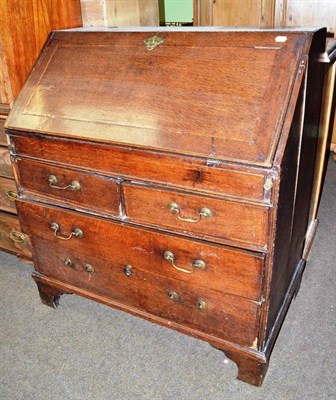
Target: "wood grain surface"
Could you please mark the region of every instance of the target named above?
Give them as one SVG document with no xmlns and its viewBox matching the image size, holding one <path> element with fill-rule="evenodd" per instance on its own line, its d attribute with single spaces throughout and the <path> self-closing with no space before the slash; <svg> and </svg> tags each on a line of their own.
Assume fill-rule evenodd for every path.
<svg viewBox="0 0 336 400">
<path fill-rule="evenodd" d="M 120 202 L 119 190 L 119 186 L 116 180 L 102 176 L 89 174 L 70 169 L 56 167 L 49 164 L 42 163 L 21 159 L 16 159 L 15 164 L 20 184 L 20 193 L 27 195 L 40 196 L 46 201 L 58 202 L 64 206 L 89 210 L 96 210 L 101 212 L 119 216 L 120 212 L 119 206 Z M 71 185 L 75 180 L 80 186 L 79 190 L 73 190 L 71 187 L 67 189 L 58 189 L 53 186 L 64 187 Z M 51 186 L 48 180 L 51 174 L 57 178 L 57 182 Z"/>
<path fill-rule="evenodd" d="M 112 262 L 120 267 L 124 267 L 130 264 L 137 268 L 204 287 L 251 298 L 255 300 L 260 300 L 262 267 L 264 257 L 258 253 L 252 253 L 241 250 L 231 250 L 225 247 L 208 243 L 137 228 L 94 217 L 46 206 L 18 201 L 17 205 L 22 225 L 23 231 L 31 236 L 51 241 L 60 253 L 66 250 L 75 254 L 87 255 L 91 260 L 93 255 L 112 260 Z M 164 254 L 167 250 L 172 252 L 176 257 L 176 264 L 186 269 L 191 269 L 193 263 L 198 259 L 203 260 L 207 266 L 204 271 L 196 269 L 193 274 L 188 274 L 178 271 L 164 258 Z M 50 226 L 50 222 L 57 222 L 61 228 L 58 234 L 62 236 L 68 236 L 75 227 L 79 227 L 84 233 L 84 237 L 80 239 L 75 237 L 66 241 L 55 238 Z"/>
<path fill-rule="evenodd" d="M 175 231 L 179 230 L 184 232 L 194 233 L 206 237 L 211 237 L 215 240 L 220 238 L 238 242 L 237 245 L 243 246 L 243 242 L 266 248 L 268 241 L 268 211 L 267 207 L 246 204 L 239 202 L 220 200 L 171 191 L 157 189 L 127 184 L 123 184 L 126 214 L 130 219 L 142 223 L 165 227 Z M 200 222 L 186 222 L 182 221 L 177 217 L 198 219 L 200 210 L 205 207 L 209 209 L 212 213 L 211 217 L 201 217 Z M 179 215 L 170 211 L 169 206 L 172 203 L 176 203 L 180 209 Z"/>
<path fill-rule="evenodd" d="M 306 43 L 310 41 L 310 35 L 298 32 L 286 33 L 286 38 L 282 43 L 277 42 L 278 32 L 243 32 L 234 34 L 229 32 L 167 32 L 160 33 L 164 42 L 152 51 L 148 51 L 143 41 L 157 32 L 60 32 L 54 33 L 16 104 L 16 119 L 9 117 L 8 128 L 42 132 L 46 131 L 50 134 L 108 142 L 181 154 L 189 154 L 209 158 L 257 165 L 270 166 L 275 148 L 279 137 L 294 80 Z"/>
</svg>

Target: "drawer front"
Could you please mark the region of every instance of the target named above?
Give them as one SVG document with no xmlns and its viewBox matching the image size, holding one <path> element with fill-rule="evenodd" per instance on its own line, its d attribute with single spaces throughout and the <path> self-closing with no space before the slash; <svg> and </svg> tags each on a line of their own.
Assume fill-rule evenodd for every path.
<svg viewBox="0 0 336 400">
<path fill-rule="evenodd" d="M 80 206 L 82 208 L 98 211 L 115 215 L 119 215 L 120 204 L 119 186 L 116 181 L 100 176 L 92 175 L 74 170 L 66 169 L 28 160 L 18 159 L 15 161 L 20 187 L 20 192 L 24 193 L 28 191 L 41 196 L 45 196 L 48 202 L 51 198 L 61 202 L 64 205 Z"/>
<path fill-rule="evenodd" d="M 0 248 L 20 256 L 30 259 L 32 258 L 30 245 L 29 240 L 21 231 L 19 221 L 17 217 L 12 215 L 0 212 Z"/>
<path fill-rule="evenodd" d="M 11 177 L 9 178 L 14 178 L 13 171 L 10 158 L 10 154 L 8 148 L 6 147 L 0 147 L 0 176 Z"/>
<path fill-rule="evenodd" d="M 16 190 L 15 180 L 8 178 L 0 177 L 0 210 L 1 210 L 16 214 L 16 209 L 15 202 L 17 188 Z"/>
<path fill-rule="evenodd" d="M 5 122 L 5 118 L 2 118 L 2 115 L 0 115 L 0 145 L 7 145 L 7 140 L 4 127 Z"/>
<path fill-rule="evenodd" d="M 187 188 L 198 191 L 207 191 L 228 196 L 251 199 L 262 202 L 269 202 L 269 193 L 265 194 L 264 185 L 266 177 L 254 170 L 249 173 L 238 171 L 238 166 L 233 169 L 221 168 L 216 164 L 211 166 L 207 165 L 206 160 L 201 160 L 188 157 L 181 157 L 137 150 L 108 145 L 70 140 L 64 140 L 41 136 L 12 136 L 11 138 L 16 154 L 79 167 L 97 171 L 114 176 L 121 176 L 133 179 L 139 179 L 161 183 L 165 185 Z"/>
<path fill-rule="evenodd" d="M 124 266 L 131 265 L 135 268 L 166 278 L 170 278 L 201 287 L 245 297 L 258 301 L 260 300 L 264 258 L 261 254 L 235 250 L 202 242 L 132 227 L 98 218 L 26 202 L 18 201 L 17 206 L 23 229 L 25 233 L 57 244 L 61 243 L 64 250 L 70 251 L 75 254 L 88 255 L 94 254 L 99 258 L 105 258 Z M 51 222 L 56 222 L 60 228 L 55 234 L 66 238 L 76 228 L 83 232 L 82 239 L 73 235 L 70 240 L 63 240 L 56 237 L 51 227 Z"/>
<path fill-rule="evenodd" d="M 268 214 L 268 208 L 259 206 L 230 201 L 214 199 L 169 191 L 156 189 L 140 186 L 123 184 L 126 213 L 128 217 L 135 221 L 139 222 L 195 234 L 201 236 L 244 243 L 265 248 L 267 244 Z"/>
<path fill-rule="evenodd" d="M 47 276 L 71 285 L 153 314 L 179 324 L 223 338 L 247 346 L 252 346 L 258 334 L 258 326 L 260 307 L 253 302 L 237 296 L 226 295 L 167 277 L 162 277 L 141 269 L 128 267 L 123 264 L 112 259 L 100 259 L 91 255 L 86 256 L 64 248 L 63 244 L 51 242 L 35 238 L 34 245 L 36 252 L 36 267 L 37 271 Z"/>
</svg>

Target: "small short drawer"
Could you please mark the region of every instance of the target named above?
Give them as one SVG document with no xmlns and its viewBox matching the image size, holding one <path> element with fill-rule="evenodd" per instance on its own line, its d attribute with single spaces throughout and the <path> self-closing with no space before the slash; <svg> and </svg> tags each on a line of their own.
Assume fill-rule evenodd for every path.
<svg viewBox="0 0 336 400">
<path fill-rule="evenodd" d="M 14 178 L 14 176 L 10 158 L 10 154 L 8 148 L 1 145 L 0 150 L 0 176 Z"/>
<path fill-rule="evenodd" d="M 17 196 L 17 191 L 16 187 L 15 182 L 13 179 L 9 178 L 0 177 L 0 210 L 16 214 L 16 211 L 15 200 Z"/>
<path fill-rule="evenodd" d="M 214 335 L 249 347 L 255 345 L 255 340 L 258 335 L 258 325 L 260 310 L 260 304 L 241 297 L 223 294 L 177 280 L 156 275 L 152 272 L 142 270 L 135 265 L 126 265 L 114 260 L 113 256 L 109 259 L 98 258 L 93 254 L 85 255 L 64 247 L 61 243 L 56 243 L 34 238 L 34 246 L 36 253 L 36 270 L 48 277 L 89 292 L 91 296 L 96 294 L 137 309 L 168 320 L 173 324 L 179 324 L 200 331 L 206 330 L 207 334 Z"/>
<path fill-rule="evenodd" d="M 128 217 L 136 222 L 167 228 L 176 231 L 186 232 L 206 238 L 213 238 L 217 240 L 238 242 L 241 246 L 242 244 L 257 246 L 264 249 L 267 244 L 268 224 L 268 207 L 260 206 L 231 201 L 222 200 L 165 190 L 157 189 L 129 184 L 123 185 L 126 213 Z"/>
<path fill-rule="evenodd" d="M 93 210 L 107 214 L 119 215 L 119 184 L 113 179 L 69 169 L 56 167 L 44 163 L 21 159 L 16 159 L 15 162 L 19 183 L 20 193 L 25 194 L 32 193 L 36 196 L 43 196 L 45 201 L 50 202 L 50 198 L 70 207 L 80 207 L 84 209 Z"/>
<path fill-rule="evenodd" d="M 5 122 L 5 118 L 2 118 L 2 115 L 0 115 L 0 145 L 2 145 L 6 146 L 7 144 L 7 140 L 4 127 Z"/>
<path fill-rule="evenodd" d="M 15 216 L 1 212 L 0 213 L 0 249 L 2 249 L 27 259 L 31 259 L 32 257 L 30 244 L 28 238 L 21 231 L 19 221 L 17 216 Z"/>
<path fill-rule="evenodd" d="M 264 259 L 263 254 L 231 249 L 220 245 L 214 245 L 204 242 L 133 227 L 99 218 L 18 200 L 17 205 L 23 231 L 35 238 L 39 238 L 54 243 L 62 254 L 67 251 L 72 253 L 90 256 L 94 254 L 99 258 L 109 259 L 116 265 L 123 266 L 132 265 L 135 269 L 151 273 L 164 278 L 175 279 L 186 283 L 220 292 L 249 298 L 255 301 L 260 301 L 262 288 Z"/>
</svg>

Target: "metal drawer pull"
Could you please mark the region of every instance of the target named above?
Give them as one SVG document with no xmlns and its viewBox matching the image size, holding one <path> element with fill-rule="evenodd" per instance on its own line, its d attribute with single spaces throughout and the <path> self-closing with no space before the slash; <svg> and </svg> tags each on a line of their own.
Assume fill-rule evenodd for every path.
<svg viewBox="0 0 336 400">
<path fill-rule="evenodd" d="M 73 261 L 72 263 L 71 259 L 67 258 L 64 260 L 64 264 L 67 266 L 72 267 L 73 265 Z"/>
<path fill-rule="evenodd" d="M 192 273 L 196 270 L 195 269 L 205 270 L 206 266 L 206 263 L 202 260 L 196 260 L 193 264 L 191 269 L 186 269 L 179 267 L 175 264 L 175 255 L 170 251 L 165 251 L 164 254 L 164 258 L 177 270 L 181 272 L 188 273 Z"/>
<path fill-rule="evenodd" d="M 75 191 L 79 191 L 81 187 L 80 183 L 79 182 L 75 180 L 70 183 L 69 185 L 61 187 L 62 186 L 56 186 L 56 185 L 58 181 L 57 177 L 54 175 L 49 175 L 48 179 L 49 185 L 50 187 L 58 189 L 63 190 L 69 189 Z"/>
<path fill-rule="evenodd" d="M 132 277 L 134 273 L 132 269 L 132 266 L 131 265 L 127 265 L 123 270 L 124 274 L 128 277 Z"/>
<path fill-rule="evenodd" d="M 54 236 L 61 240 L 69 240 L 74 236 L 78 238 L 82 238 L 83 236 L 83 231 L 79 228 L 74 228 L 70 235 L 65 237 L 63 236 L 58 236 L 57 232 L 60 231 L 60 226 L 56 222 L 52 222 L 50 225 L 51 228 L 54 232 Z"/>
<path fill-rule="evenodd" d="M 85 264 L 84 267 L 84 271 L 91 274 L 94 272 L 94 267 L 90 264 Z M 74 264 L 71 259 L 67 258 L 64 261 L 64 263 L 65 265 L 70 267 L 74 267 Z"/>
<path fill-rule="evenodd" d="M 11 240 L 18 243 L 21 243 L 25 242 L 25 237 L 21 232 L 15 231 L 11 231 L 13 232 L 10 232 L 9 236 Z"/>
<path fill-rule="evenodd" d="M 198 300 L 196 305 L 198 309 L 202 310 L 207 308 L 207 303 L 203 300 L 199 299 L 201 300 Z"/>
<path fill-rule="evenodd" d="M 94 269 L 92 265 L 91 264 L 87 264 L 84 266 L 84 270 L 88 273 L 92 274 L 94 271 Z"/>
<path fill-rule="evenodd" d="M 10 201 L 14 201 L 18 198 L 18 194 L 16 192 L 12 191 L 8 191 L 6 194 L 6 196 Z"/>
<path fill-rule="evenodd" d="M 170 299 L 174 301 L 178 301 L 180 300 L 180 296 L 175 292 L 173 291 L 169 291 L 167 294 Z"/>
<path fill-rule="evenodd" d="M 198 217 L 197 218 L 189 217 L 181 217 L 180 215 L 180 211 L 181 213 L 180 207 L 177 203 L 173 202 L 170 202 L 168 206 L 169 209 L 172 213 L 177 214 L 178 219 L 184 222 L 196 223 L 200 221 L 202 218 L 211 218 L 213 214 L 212 212 L 209 208 L 205 207 L 200 209 L 198 213 Z"/>
</svg>

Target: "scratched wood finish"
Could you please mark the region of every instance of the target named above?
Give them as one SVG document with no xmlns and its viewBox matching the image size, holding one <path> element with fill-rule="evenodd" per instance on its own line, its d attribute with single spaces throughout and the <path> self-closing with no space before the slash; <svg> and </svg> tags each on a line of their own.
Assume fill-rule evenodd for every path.
<svg viewBox="0 0 336 400">
<path fill-rule="evenodd" d="M 0 176 L 8 177 L 10 178 L 14 178 L 12 166 L 9 153 L 8 148 L 4 146 L 0 146 Z"/>
<path fill-rule="evenodd" d="M 13 179 L 2 177 L 0 175 L 0 210 L 1 210 L 15 214 L 16 214 L 16 210 L 15 201 L 9 197 L 8 198 L 8 193 L 11 192 L 17 193 L 15 182 Z"/>
<path fill-rule="evenodd" d="M 54 33 L 15 106 L 16 114 L 15 122 L 9 117 L 9 127 L 13 121 L 17 129 L 34 131 L 37 123 L 40 131 L 46 131 L 50 134 L 116 143 L 150 149 L 264 166 L 271 166 L 274 148 L 280 133 L 293 82 L 293 78 L 306 42 L 304 34 L 297 32 L 288 33 L 286 41 L 278 43 L 276 32 L 228 34 L 224 35 L 214 31 L 195 35 L 191 32 L 169 32 L 161 31 L 164 42 L 152 51 L 148 51 L 143 41 L 157 32 L 104 32 L 99 34 L 94 32 Z M 73 70 L 80 71 L 75 80 L 70 78 Z M 114 65 L 114 74 L 110 73 L 109 65 Z M 85 98 L 85 114 L 81 109 Z"/>
<path fill-rule="evenodd" d="M 43 160 L 84 168 L 115 177 L 122 176 L 134 180 L 140 179 L 193 190 L 247 199 L 262 202 L 266 200 L 263 187 L 266 177 L 265 171 L 261 170 L 232 167 L 222 164 L 208 165 L 205 161 L 194 158 L 175 156 L 157 153 L 153 158 L 153 153 L 132 149 L 127 149 L 95 143 L 93 144 L 82 141 L 56 139 L 45 136 L 12 136 L 12 141 L 17 155 L 32 157 Z"/>
<path fill-rule="evenodd" d="M 30 244 L 29 240 L 21 231 L 19 220 L 16 216 L 6 213 L 0 211 L 0 249 L 14 254 L 27 259 L 31 259 L 32 257 Z"/>
<path fill-rule="evenodd" d="M 219 200 L 170 191 L 156 189 L 133 185 L 123 184 L 125 203 L 126 215 L 133 220 L 142 223 L 161 226 L 178 231 L 195 233 L 202 236 L 220 239 L 228 239 L 237 242 L 237 245 L 244 247 L 244 242 L 265 248 L 268 241 L 268 210 L 266 207 L 243 204 L 236 202 Z M 172 202 L 177 204 L 180 208 L 180 217 L 198 219 L 200 210 L 205 207 L 211 210 L 212 217 L 201 217 L 200 221 L 196 223 L 192 222 L 186 222 L 179 220 L 178 215 L 170 211 L 169 206 Z"/>
<path fill-rule="evenodd" d="M 55 246 L 73 253 L 84 254 L 91 258 L 93 253 L 106 259 L 110 258 L 120 266 L 133 265 L 137 269 L 153 272 L 164 277 L 169 277 L 186 282 L 220 291 L 252 298 L 256 300 L 260 299 L 261 279 L 263 260 L 263 256 L 259 254 L 233 250 L 216 245 L 211 245 L 207 243 L 149 231 L 86 216 L 80 214 L 49 207 L 21 202 L 16 202 L 19 212 L 24 232 L 34 237 L 38 237 L 53 242 Z M 178 266 L 188 269 L 192 269 L 192 265 L 197 259 L 201 259 L 208 265 L 204 271 L 196 269 L 193 274 L 188 274 L 178 271 L 164 258 L 164 253 L 168 250 L 174 253 Z M 59 235 L 68 235 L 75 227 L 79 227 L 84 233 L 84 238 L 74 238 L 65 242 L 55 238 L 50 226 L 50 222 L 57 222 L 61 228 Z M 244 265 L 244 271 L 240 270 L 241 265 Z"/>
<path fill-rule="evenodd" d="M 101 212 L 116 215 L 120 214 L 119 206 L 120 202 L 119 190 L 119 186 L 116 181 L 106 177 L 88 174 L 75 170 L 71 170 L 29 160 L 17 159 L 15 163 L 20 184 L 20 190 L 22 194 L 29 194 L 25 192 L 33 192 L 34 195 L 43 196 L 42 198 L 60 202 L 63 206 L 67 206 L 90 210 L 97 210 Z M 59 189 L 52 186 L 66 187 L 72 184 L 75 180 L 80 186 L 79 190 L 73 190 L 71 187 L 67 189 Z M 57 183 L 50 185 L 48 178 L 53 174 L 57 179 Z"/>
</svg>

